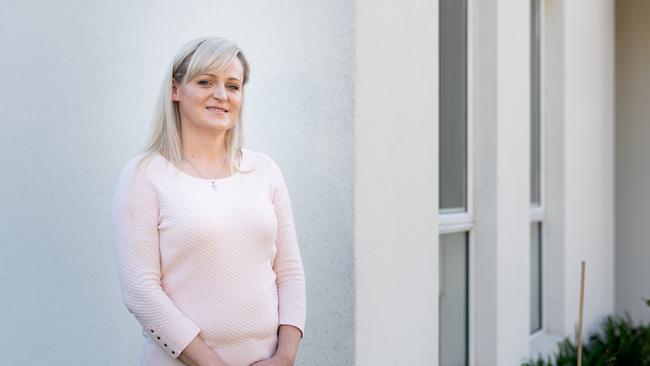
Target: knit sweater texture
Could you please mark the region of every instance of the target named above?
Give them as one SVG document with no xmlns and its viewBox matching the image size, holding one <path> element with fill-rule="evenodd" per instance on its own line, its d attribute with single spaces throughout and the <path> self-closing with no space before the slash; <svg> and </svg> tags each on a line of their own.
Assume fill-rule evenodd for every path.
<svg viewBox="0 0 650 366">
<path fill-rule="evenodd" d="M 280 169 L 268 155 L 244 149 L 241 164 L 243 172 L 236 172 L 227 178 L 215 179 L 217 188 L 212 187 L 210 180 L 189 175 L 176 167 L 159 154 L 135 156 L 126 163 L 119 178 L 113 200 L 112 223 L 115 254 L 123 300 L 126 306 L 143 327 L 143 332 L 160 346 L 171 359 L 176 358 L 198 333 L 215 352 L 262 353 L 277 344 L 277 332 L 280 324 L 292 325 L 304 332 L 306 312 L 305 280 L 288 191 Z"/>
</svg>

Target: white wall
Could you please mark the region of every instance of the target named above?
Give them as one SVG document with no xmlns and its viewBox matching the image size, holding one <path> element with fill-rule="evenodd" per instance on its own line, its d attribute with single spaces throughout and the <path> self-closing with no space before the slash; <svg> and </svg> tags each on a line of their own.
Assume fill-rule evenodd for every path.
<svg viewBox="0 0 650 366">
<path fill-rule="evenodd" d="M 3 234 L 0 246 L 0 317 L 3 364 L 39 365 L 43 364 L 136 365 L 142 337 L 137 323 L 121 303 L 109 232 L 110 201 L 117 173 L 126 159 L 138 152 L 143 145 L 164 68 L 178 46 L 197 36 L 222 35 L 241 44 L 252 63 L 252 76 L 246 98 L 247 147 L 271 154 L 283 169 L 292 197 L 307 279 L 309 315 L 299 365 L 350 365 L 354 357 L 354 272 L 352 239 L 353 149 L 353 3 L 342 1 L 315 4 L 298 1 L 263 2 L 194 1 L 179 7 L 174 1 L 102 2 L 67 0 L 58 2 L 32 1 L 4 1 L 0 15 L 0 43 L 2 47 L 0 98 L 3 132 L 0 136 L 0 162 L 5 168 L 0 184 L 0 230 Z"/>
<path fill-rule="evenodd" d="M 437 299 L 429 296 L 438 286 L 436 218 L 428 216 L 428 210 L 436 209 L 437 135 L 425 121 L 437 121 L 437 84 L 431 85 L 429 75 L 437 70 L 437 3 L 432 10 L 417 2 L 401 7 L 361 0 L 357 2 L 357 37 L 355 227 L 357 302 L 357 364 L 437 364 L 437 325 Z M 597 2 L 549 0 L 545 3 L 544 98 L 545 149 L 544 326 L 548 335 L 573 335 L 577 323 L 580 260 L 587 260 L 585 333 L 595 330 L 603 317 L 613 311 L 613 208 L 613 1 L 601 0 Z M 471 246 L 470 353 L 474 363 L 482 365 L 517 365 L 525 359 L 531 350 L 529 289 L 530 115 L 530 10 L 528 2 L 496 0 L 470 2 L 470 123 L 475 126 L 472 135 L 475 206 L 474 240 Z M 402 157 L 394 151 L 408 151 L 410 165 L 418 168 L 417 174 L 397 169 Z M 415 107 L 400 110 L 397 129 L 393 115 L 385 115 L 385 106 L 406 104 Z M 397 77 L 391 70 L 397 65 L 418 76 L 419 82 Z M 400 81 L 408 92 L 406 97 L 388 87 Z M 431 159 L 420 158 L 426 149 Z"/>
<path fill-rule="evenodd" d="M 543 174 L 543 197 L 545 209 L 542 250 L 543 248 L 543 326 L 546 332 L 561 338 L 565 333 L 565 314 L 564 310 L 565 292 L 564 287 L 566 275 L 564 270 L 566 241 L 565 236 L 565 170 L 565 100 L 565 21 L 563 0 L 549 0 L 543 2 L 542 33 L 542 82 L 543 86 L 542 97 Z M 552 344 L 551 352 L 555 351 L 555 342 L 547 342 Z"/>
<path fill-rule="evenodd" d="M 564 190 L 565 290 L 564 306 L 565 318 L 564 330 L 566 334 L 573 334 L 578 321 L 580 261 L 585 259 L 587 267 L 586 278 L 584 319 L 586 327 L 585 332 L 597 328 L 602 318 L 614 311 L 614 93 L 614 0 L 573 0 L 564 2 L 564 139 Z"/>
<path fill-rule="evenodd" d="M 584 335 L 597 330 L 602 319 L 614 310 L 613 264 L 614 244 L 614 139 L 613 135 L 614 117 L 614 102 L 613 87 L 614 77 L 613 2 L 609 0 L 589 1 L 585 0 L 573 1 L 550 0 L 545 2 L 543 78 L 545 83 L 543 102 L 546 145 L 547 219 L 544 250 L 545 272 L 544 326 L 548 333 L 561 336 L 573 336 L 578 324 L 580 261 L 586 260 L 584 323 Z"/>
<path fill-rule="evenodd" d="M 528 354 L 528 340 L 530 317 L 530 223 L 529 219 L 530 193 L 530 15 L 530 3 L 515 0 L 470 1 L 471 56 L 470 83 L 472 91 L 470 109 L 474 128 L 475 154 L 475 240 L 472 258 L 474 264 L 472 312 L 475 324 L 473 328 L 473 359 L 476 365 L 518 365 Z"/>
<path fill-rule="evenodd" d="M 603 317 L 613 311 L 613 166 L 613 3 L 609 1 L 590 2 L 549 0 L 544 2 L 543 103 L 544 167 L 544 327 L 549 339 L 554 335 L 573 335 L 577 322 L 580 259 L 587 260 L 587 279 L 585 313 L 586 332 L 595 330 Z M 530 42 L 530 8 L 527 2 L 495 0 L 475 2 L 470 24 L 474 25 L 472 48 L 473 114 L 475 150 L 476 191 L 474 264 L 473 337 L 474 361 L 488 365 L 518 365 L 530 350 L 537 351 L 529 336 L 530 236 L 529 231 L 530 125 Z"/>
<path fill-rule="evenodd" d="M 616 7 L 616 313 L 622 313 L 628 310 L 636 321 L 650 321 L 650 309 L 644 304 L 643 299 L 650 298 L 650 267 L 647 262 L 650 257 L 650 245 L 647 231 L 650 218 L 648 207 L 650 207 L 650 171 L 648 161 L 650 154 L 650 107 L 648 101 L 650 94 L 650 73 L 647 68 L 650 63 L 650 25 L 647 21 L 650 17 L 650 2 L 634 0 L 616 0 Z"/>
<path fill-rule="evenodd" d="M 414 1 L 397 5 L 392 1 L 357 0 L 355 112 L 355 197 L 356 321 L 356 365 L 436 365 L 438 358 L 438 261 L 437 218 L 438 90 L 438 40 L 437 1 Z"/>
</svg>

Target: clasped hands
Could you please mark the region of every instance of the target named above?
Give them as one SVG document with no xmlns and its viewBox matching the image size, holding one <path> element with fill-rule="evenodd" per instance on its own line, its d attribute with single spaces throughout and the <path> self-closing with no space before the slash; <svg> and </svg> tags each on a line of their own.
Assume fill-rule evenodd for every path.
<svg viewBox="0 0 650 366">
<path fill-rule="evenodd" d="M 250 365 L 251 366 L 293 366 L 294 364 L 294 360 L 288 359 L 288 358 L 277 355 L 274 356 L 268 359 L 256 362 Z"/>
<path fill-rule="evenodd" d="M 279 355 L 275 355 L 270 358 L 264 360 L 258 361 L 249 366 L 294 366 L 295 361 L 286 357 Z M 231 366 L 224 362 L 222 362 L 217 366 Z"/>
</svg>

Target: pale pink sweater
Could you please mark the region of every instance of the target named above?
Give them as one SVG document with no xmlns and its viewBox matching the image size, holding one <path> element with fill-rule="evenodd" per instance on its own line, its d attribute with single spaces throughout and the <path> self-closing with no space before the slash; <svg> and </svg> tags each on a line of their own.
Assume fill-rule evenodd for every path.
<svg viewBox="0 0 650 366">
<path fill-rule="evenodd" d="M 282 175 L 276 164 L 267 155 L 243 149 L 242 168 L 251 173 L 236 173 L 228 177 L 216 180 L 217 188 L 212 187 L 209 180 L 195 177 L 178 169 L 157 153 L 138 166 L 145 155 L 136 156 L 127 162 L 118 181 L 113 202 L 113 233 L 115 253 L 124 303 L 141 324 L 144 332 L 172 358 L 176 358 L 199 332 L 206 344 L 217 351 L 257 354 L 267 352 L 276 345 L 279 324 L 294 325 L 303 332 L 306 314 L 305 281 L 288 192 Z"/>
</svg>

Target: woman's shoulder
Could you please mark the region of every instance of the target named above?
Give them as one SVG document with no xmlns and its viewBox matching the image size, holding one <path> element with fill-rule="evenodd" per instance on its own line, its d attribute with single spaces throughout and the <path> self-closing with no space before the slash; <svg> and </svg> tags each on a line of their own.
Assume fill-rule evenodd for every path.
<svg viewBox="0 0 650 366">
<path fill-rule="evenodd" d="M 265 169 L 271 168 L 272 169 L 277 169 L 277 165 L 273 159 L 269 155 L 265 153 L 248 149 L 242 149 L 245 159 L 246 164 L 251 168 L 254 169 L 260 168 Z"/>
<path fill-rule="evenodd" d="M 156 153 L 148 152 L 139 153 L 129 158 L 122 166 L 121 175 L 122 177 L 143 178 L 152 174 L 156 169 L 160 169 L 162 161 L 166 160 L 162 156 Z"/>
</svg>

